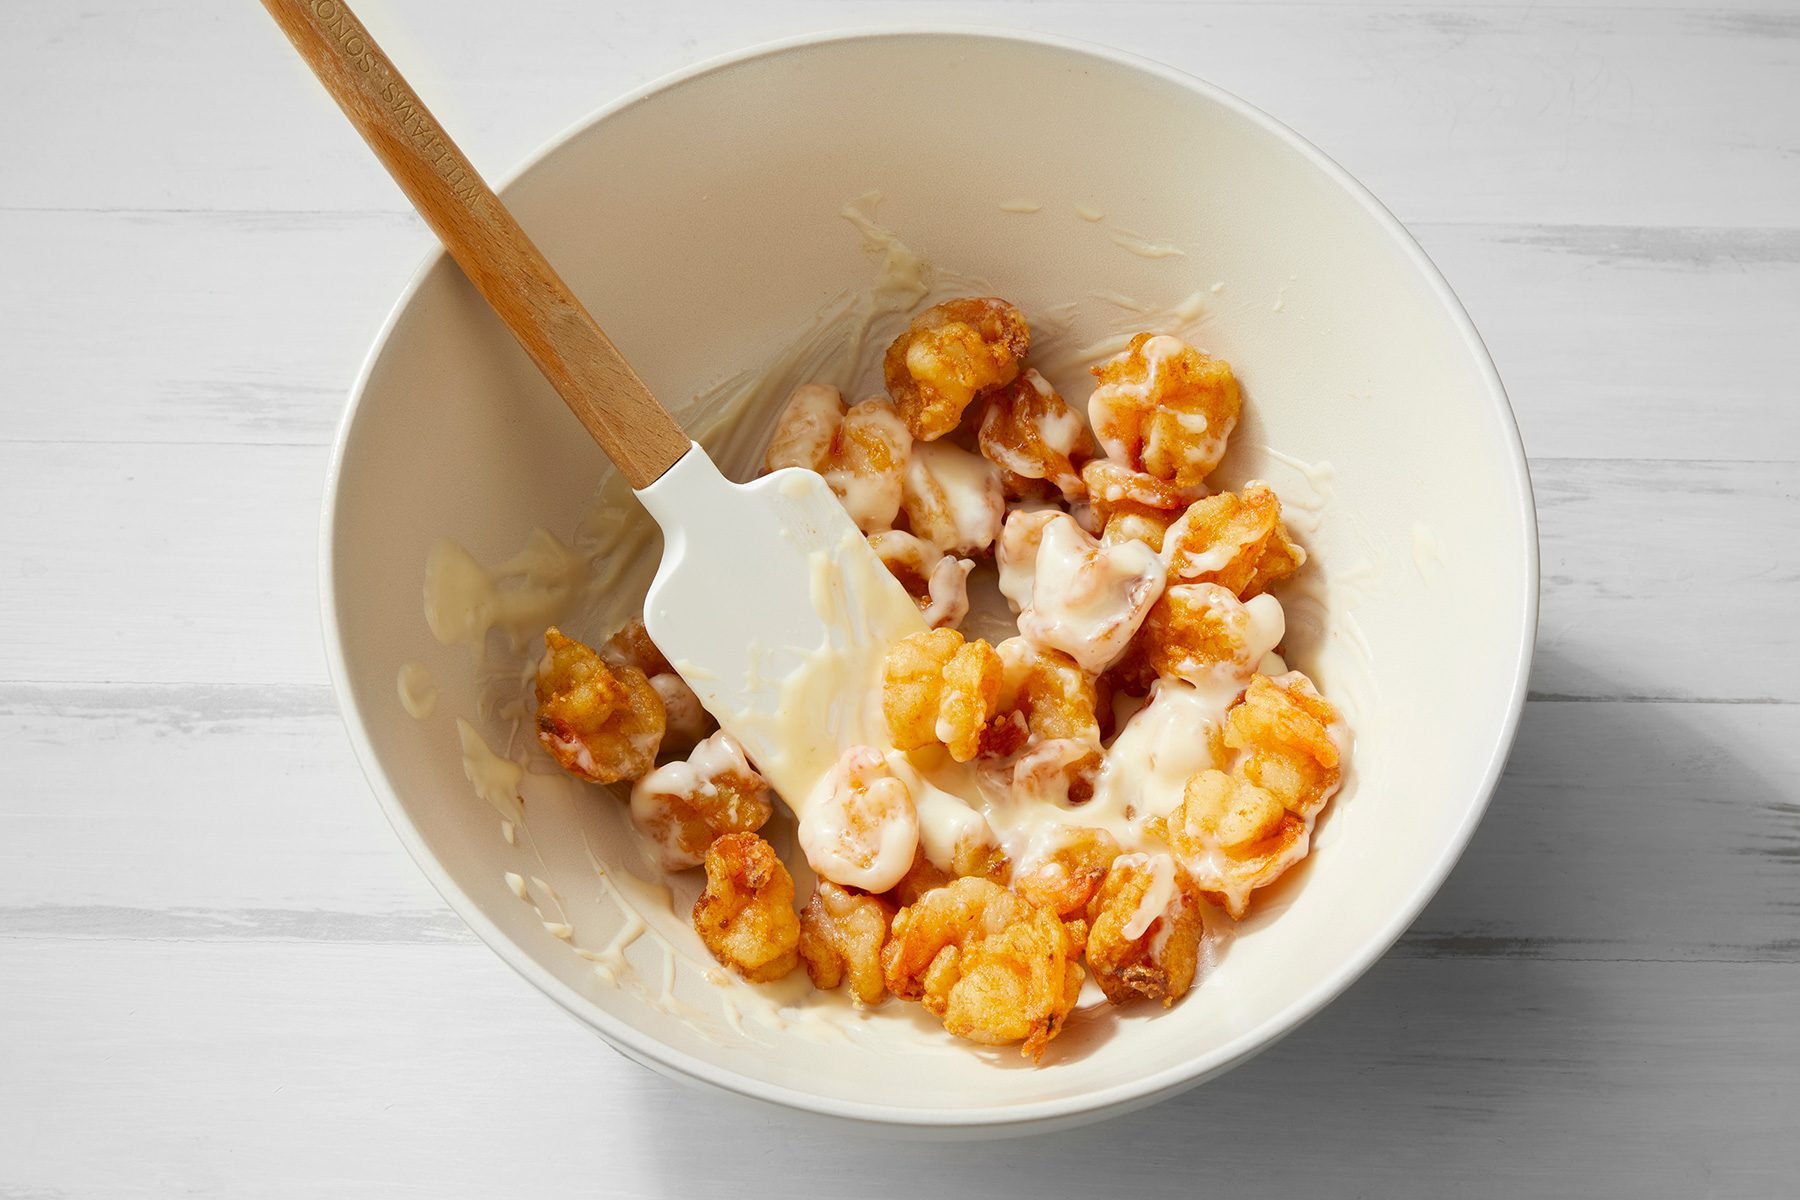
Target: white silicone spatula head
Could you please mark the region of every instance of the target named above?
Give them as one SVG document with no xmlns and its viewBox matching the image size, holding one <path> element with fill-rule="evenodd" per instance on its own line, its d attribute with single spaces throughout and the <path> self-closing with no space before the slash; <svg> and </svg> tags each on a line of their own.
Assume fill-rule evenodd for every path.
<svg viewBox="0 0 1800 1200">
<path fill-rule="evenodd" d="M 927 627 L 916 606 L 876 556 L 821 477 L 810 471 L 785 469 L 744 484 L 730 483 L 697 447 L 654 483 L 636 493 L 665 532 L 663 557 L 645 602 L 646 631 L 725 729 L 738 739 L 777 792 L 799 807 L 842 750 L 857 744 L 886 743 L 878 710 L 882 658 L 893 641 Z"/>
<path fill-rule="evenodd" d="M 267 8 L 457 262 L 659 521 L 665 535 L 665 555 L 648 600 L 645 623 L 652 638 L 788 801 L 799 804 L 841 745 L 865 735 L 883 648 L 924 622 L 817 475 L 787 470 L 743 486 L 729 482 L 677 426 L 342 1 L 263 0 Z"/>
</svg>

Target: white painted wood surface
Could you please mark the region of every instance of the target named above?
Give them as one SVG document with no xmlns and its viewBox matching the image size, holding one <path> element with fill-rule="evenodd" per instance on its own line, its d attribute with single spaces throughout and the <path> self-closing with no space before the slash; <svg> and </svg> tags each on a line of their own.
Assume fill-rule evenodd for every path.
<svg viewBox="0 0 1800 1200">
<path fill-rule="evenodd" d="M 435 898 L 385 827 L 351 757 L 325 677 L 316 624 L 314 535 L 327 445 L 356 363 L 429 238 L 255 6 L 94 0 L 6 7 L 0 42 L 0 913 L 0 1196 L 620 1195 L 1370 1195 L 1788 1196 L 1800 1189 L 1800 316 L 1800 9 L 1791 3 L 1206 4 L 1045 0 L 528 3 L 363 0 L 364 16 L 490 174 L 618 92 L 715 51 L 814 29 L 938 19 L 1056 30 L 1156 56 L 1216 80 L 1300 128 L 1369 184 L 1417 232 L 1467 302 L 1512 389 L 1538 484 L 1546 585 L 1533 699 L 1491 815 L 1444 891 L 1392 954 L 1314 1023 L 1225 1081 L 1131 1118 L 1055 1139 L 930 1149 L 830 1135 L 668 1083 L 620 1059 L 505 969 Z"/>
</svg>

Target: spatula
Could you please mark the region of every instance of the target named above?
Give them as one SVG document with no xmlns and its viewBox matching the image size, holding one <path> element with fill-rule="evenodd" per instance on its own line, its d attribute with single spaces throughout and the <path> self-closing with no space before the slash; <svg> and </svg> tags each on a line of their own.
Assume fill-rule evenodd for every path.
<svg viewBox="0 0 1800 1200">
<path fill-rule="evenodd" d="M 664 554 L 644 606 L 647 631 L 707 707 L 739 741 L 788 803 L 799 806 L 845 745 L 869 737 L 868 704 L 886 645 L 925 625 L 904 590 L 885 570 L 820 475 L 789 468 L 741 485 L 730 481 L 682 431 L 341 0 L 264 0 L 265 6 L 458 264 L 632 487 L 664 532 Z"/>
</svg>

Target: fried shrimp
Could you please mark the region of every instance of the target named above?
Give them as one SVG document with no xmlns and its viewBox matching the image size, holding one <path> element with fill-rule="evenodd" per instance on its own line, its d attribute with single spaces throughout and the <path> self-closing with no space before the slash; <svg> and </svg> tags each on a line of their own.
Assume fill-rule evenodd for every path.
<svg viewBox="0 0 1800 1200">
<path fill-rule="evenodd" d="M 1019 633 L 1041 646 L 1064 651 L 1091 674 L 1103 671 L 1122 655 L 1162 591 L 1167 572 L 1158 554 L 1137 540 L 1103 547 L 1066 514 L 1056 514 L 1044 524 L 1039 539 L 1029 602 L 1019 614 Z"/>
<path fill-rule="evenodd" d="M 984 729 L 996 711 L 1004 669 L 992 645 L 981 639 L 969 643 L 955 630 L 938 629 L 907 636 L 888 650 L 884 667 L 882 704 L 887 726 L 897 749 L 906 750 L 942 743 L 956 761 L 967 762 L 976 755 Z"/>
<path fill-rule="evenodd" d="M 627 665 L 611 667 L 589 646 L 569 638 L 553 627 L 545 633 L 546 651 L 537 668 L 536 686 L 538 738 L 557 763 L 572 775 L 595 783 L 612 783 L 639 777 L 651 769 L 664 732 L 666 719 L 662 701 L 642 669 Z"/>
<path fill-rule="evenodd" d="M 1165 838 L 1201 892 L 1225 908 L 1235 920 L 1246 914 L 1252 891 L 1271 883 L 1307 854 L 1311 823 L 1287 810 L 1270 792 L 1236 775 L 1208 769 L 1188 780 L 1181 805 L 1166 819 Z"/>
<path fill-rule="evenodd" d="M 953 1035 L 990 1046 L 1023 1042 L 1023 1054 L 1036 1059 L 1061 1029 L 1079 994 L 1084 972 L 1075 960 L 1069 933 L 1054 914 L 989 881 L 968 877 L 936 888 L 896 914 L 882 956 L 886 987 L 900 997 L 920 1000 Z"/>
<path fill-rule="evenodd" d="M 987 459 L 946 442 L 921 443 L 914 446 L 902 476 L 902 506 L 911 532 L 945 552 L 963 557 L 988 551 L 998 536 L 1005 510 L 1000 471 Z"/>
<path fill-rule="evenodd" d="M 1222 742 L 1239 754 L 1231 772 L 1204 770 L 1187 781 L 1182 803 L 1160 831 L 1200 889 L 1238 919 L 1247 911 L 1252 891 L 1272 882 L 1307 854 L 1314 820 L 1341 783 L 1343 747 L 1337 712 L 1298 671 L 1276 677 L 1254 676 L 1243 699 L 1228 712 Z"/>
<path fill-rule="evenodd" d="M 955 846 L 948 867 L 936 865 L 923 852 L 917 855 L 911 868 L 901 880 L 883 894 L 883 898 L 897 907 L 904 907 L 916 902 L 926 893 L 960 878 L 977 877 L 1006 887 L 1011 877 L 1011 863 L 998 845 L 977 838 L 960 842 Z"/>
<path fill-rule="evenodd" d="M 821 880 L 800 916 L 798 952 L 813 985 L 830 991 L 846 982 L 857 1003 L 868 1006 L 879 1004 L 887 994 L 880 959 L 894 911 L 886 900 L 843 888 L 827 880 Z"/>
<path fill-rule="evenodd" d="M 826 880 L 872 892 L 881 892 L 895 885 L 912 866 L 918 848 L 920 832 L 916 806 L 906 783 L 895 775 L 880 752 L 869 746 L 855 746 L 846 750 L 815 790 L 800 815 L 798 841 L 812 868 Z"/>
<path fill-rule="evenodd" d="M 1213 359 L 1172 336 L 1139 333 L 1124 352 L 1093 369 L 1099 382 L 1089 401 L 1089 415 L 1095 432 L 1109 457 L 1184 489 L 1198 489 L 1223 456 L 1228 438 L 1237 423 L 1241 404 L 1240 389 L 1228 362 Z"/>
<path fill-rule="evenodd" d="M 1030 604 L 1037 571 L 1037 558 L 1044 529 L 1054 520 L 1068 515 L 1053 507 L 1015 509 L 1007 514 L 996 547 L 996 563 L 1000 590 L 1015 614 Z"/>
<path fill-rule="evenodd" d="M 1084 466 L 1082 476 L 1103 545 L 1114 545 L 1133 539 L 1141 541 L 1160 551 L 1168 529 L 1188 506 L 1188 496 L 1184 491 L 1167 482 L 1108 459 L 1095 459 Z"/>
<path fill-rule="evenodd" d="M 794 881 L 770 845 L 755 833 L 743 832 L 718 837 L 707 849 L 704 860 L 706 885 L 693 910 L 693 923 L 703 943 L 718 961 L 753 982 L 770 982 L 785 976 L 797 966 L 800 923 L 794 909 Z"/>
<path fill-rule="evenodd" d="M 1216 583 L 1245 599 L 1260 594 L 1298 570 L 1306 561 L 1305 552 L 1291 541 L 1282 522 L 1280 500 L 1267 485 L 1252 480 L 1240 493 L 1223 492 L 1195 502 L 1167 529 L 1161 548 L 1172 583 Z"/>
<path fill-rule="evenodd" d="M 1220 584 L 1181 584 L 1167 589 L 1146 618 L 1137 646 L 1158 677 L 1181 679 L 1198 687 L 1221 690 L 1229 701 L 1244 690 L 1264 657 L 1278 645 L 1286 630 L 1282 608 L 1272 597 L 1255 597 L 1244 603 Z"/>
<path fill-rule="evenodd" d="M 1007 791 L 1015 803 L 1081 804 L 1092 798 L 1101 762 L 1102 729 L 1096 681 L 1065 653 L 1041 647 L 1020 636 L 1003 641 L 996 650 L 1004 669 L 996 719 L 984 730 L 979 748 L 984 776 Z"/>
<path fill-rule="evenodd" d="M 1056 494 L 1069 501 L 1080 501 L 1086 495 L 1082 465 L 1097 455 L 1099 449 L 1081 417 L 1036 370 L 1027 369 L 1013 382 L 995 390 L 987 400 L 979 429 L 978 442 L 981 452 L 1014 481 L 1008 491 L 1015 496 L 1035 493 L 1046 499 Z M 1039 482 L 1050 485 L 1054 492 L 1039 492 L 1029 485 Z"/>
<path fill-rule="evenodd" d="M 1116 857 L 1088 908 L 1087 964 L 1108 999 L 1116 1005 L 1138 997 L 1157 1000 L 1167 1008 L 1188 991 L 1196 974 L 1203 922 L 1199 891 L 1169 854 L 1134 853 Z"/>
<path fill-rule="evenodd" d="M 900 509 L 905 471 L 912 447 L 912 437 L 887 398 L 876 398 L 862 401 L 848 409 L 819 470 L 845 509 L 864 533 L 891 528 Z"/>
<path fill-rule="evenodd" d="M 886 351 L 883 367 L 886 386 L 915 438 L 932 442 L 955 429 L 969 405 L 982 393 L 1009 383 L 1016 377 L 1030 341 L 1029 329 L 1020 310 L 1000 298 L 954 299 L 920 313 Z"/>
<path fill-rule="evenodd" d="M 773 813 L 772 792 L 766 781 L 751 767 L 741 746 L 726 732 L 721 731 L 699 743 L 687 760 L 665 764 L 638 780 L 631 793 L 630 810 L 633 825 L 657 848 L 659 863 L 665 870 L 676 871 L 700 865 L 711 842 L 720 835 L 758 831 Z"/>
<path fill-rule="evenodd" d="M 1113 836 L 1103 829 L 1059 824 L 1034 838 L 1033 846 L 1013 872 L 1012 889 L 1030 902 L 1063 918 L 1081 917 L 1107 877 L 1108 870 L 1122 851 Z"/>
<path fill-rule="evenodd" d="M 1247 781 L 1266 790 L 1292 812 L 1311 821 L 1324 806 L 1341 782 L 1340 721 L 1336 710 L 1301 672 L 1289 672 L 1273 678 L 1259 675 L 1252 679 L 1243 701 L 1228 713 L 1225 735 L 1226 745 L 1246 754 L 1238 770 Z"/>
<path fill-rule="evenodd" d="M 641 618 L 633 618 L 597 648 L 597 653 L 612 666 L 633 666 L 644 672 L 665 707 L 665 729 L 658 752 L 660 757 L 667 758 L 686 753 L 717 728 L 717 723 L 703 707 L 697 696 L 650 639 Z"/>
<path fill-rule="evenodd" d="M 811 382 L 796 388 L 779 416 L 764 459 L 764 470 L 770 472 L 791 467 L 818 470 L 828 454 L 832 442 L 845 416 L 846 407 L 837 388 Z"/>
<path fill-rule="evenodd" d="M 613 665 L 627 665 L 636 667 L 649 677 L 673 673 L 674 669 L 669 661 L 651 639 L 641 618 L 633 618 L 624 624 L 595 649 L 600 657 Z"/>
<path fill-rule="evenodd" d="M 1003 667 L 1002 684 L 997 700 L 998 712 L 1019 714 L 1032 741 L 1071 739 L 1098 749 L 1101 741 L 1100 724 L 1097 716 L 1098 698 L 1094 680 L 1074 659 L 1059 650 L 1042 647 L 1023 637 L 1008 638 L 995 648 Z"/>
<path fill-rule="evenodd" d="M 969 607 L 967 579 L 975 564 L 973 560 L 948 554 L 908 531 L 888 530 L 869 535 L 869 543 L 890 573 L 899 581 L 918 607 L 927 624 L 934 629 L 955 628 L 967 614 Z"/>
<path fill-rule="evenodd" d="M 663 703 L 665 714 L 665 730 L 657 756 L 666 760 L 689 751 L 718 728 L 716 720 L 705 710 L 696 694 L 679 675 L 671 672 L 649 676 L 649 682 Z"/>
<path fill-rule="evenodd" d="M 766 471 L 798 466 L 822 474 L 845 509 L 865 534 L 891 528 L 900 509 L 903 476 L 914 440 L 891 402 L 883 396 L 866 400 L 846 409 L 836 388 L 809 383 L 795 390 L 777 421 L 777 427 L 763 461 Z"/>
<path fill-rule="evenodd" d="M 878 572 L 868 606 L 859 599 L 866 557 L 814 554 L 810 608 L 830 627 L 822 640 L 733 627 L 754 648 L 746 690 L 779 690 L 739 743 L 719 727 L 637 619 L 591 649 L 550 628 L 537 676 L 539 738 L 567 771 L 595 782 L 631 780 L 629 819 L 664 872 L 705 869 L 693 925 L 714 958 L 753 984 L 778 980 L 802 963 L 813 988 L 843 990 L 858 1009 L 897 998 L 918 1001 L 955 1037 L 1040 1058 L 1071 1016 L 1089 971 L 1112 1005 L 1170 1006 L 1195 988 L 1208 954 L 1207 924 L 1245 916 L 1259 892 L 1309 854 L 1315 822 L 1345 780 L 1351 735 L 1334 708 L 1278 651 L 1288 624 L 1275 588 L 1305 564 L 1271 486 L 1253 480 L 1230 492 L 1207 486 L 1239 422 L 1243 400 L 1233 367 L 1174 336 L 1141 333 L 1095 370 L 1091 398 L 1074 406 L 1025 361 L 1032 335 L 1021 310 L 999 297 L 961 297 L 918 312 L 882 357 L 884 394 L 860 401 L 820 382 L 792 390 L 765 450 L 763 469 L 816 471 L 920 614 L 917 620 Z M 797 815 L 797 857 L 783 862 L 759 832 L 773 822 L 771 779 Z M 860 334 L 846 361 L 828 364 L 824 342 L 795 353 L 847 380 L 864 370 Z M 769 678 L 760 650 L 797 657 L 795 670 Z M 811 893 L 798 911 L 791 865 Z M 710 703 L 714 684 L 683 661 Z M 1016 622 L 988 595 L 995 581 Z"/>
</svg>

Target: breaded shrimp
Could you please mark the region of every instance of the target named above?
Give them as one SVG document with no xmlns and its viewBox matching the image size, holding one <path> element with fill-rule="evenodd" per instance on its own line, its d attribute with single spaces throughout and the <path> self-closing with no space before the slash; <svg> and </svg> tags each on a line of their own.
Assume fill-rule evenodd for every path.
<svg viewBox="0 0 1800 1200">
<path fill-rule="evenodd" d="M 887 350 L 883 366 L 886 386 L 915 438 L 932 442 L 957 428 L 964 412 L 979 395 L 1013 381 L 1030 343 L 1030 331 L 1020 311 L 1005 300 L 990 297 L 954 299 L 920 313 Z"/>
<path fill-rule="evenodd" d="M 920 1000 L 956 1036 L 992 1046 L 1021 1042 L 1024 1055 L 1036 1059 L 1061 1029 L 1079 994 L 1084 972 L 1073 958 L 1069 933 L 1055 915 L 986 880 L 966 877 L 931 891 L 895 916 L 882 957 L 887 988 L 903 998 Z"/>
<path fill-rule="evenodd" d="M 798 963 L 799 920 L 794 910 L 794 881 L 770 845 L 755 833 L 730 833 L 713 841 L 705 853 L 706 885 L 693 910 L 694 927 L 714 958 L 752 982 L 770 982 L 788 975 Z"/>
<path fill-rule="evenodd" d="M 538 665 L 536 683 L 538 740 L 567 772 L 595 783 L 612 783 L 640 777 L 651 768 L 664 733 L 666 717 L 662 701 L 643 671 L 633 666 L 610 667 L 591 647 L 565 636 L 554 626 L 545 633 L 546 652 Z"/>
<path fill-rule="evenodd" d="M 1195 978 L 1203 922 L 1198 889 L 1169 854 L 1134 853 L 1117 857 L 1098 892 L 1088 906 L 1089 931 L 1085 951 L 1087 964 L 1109 1000 L 1116 1004 L 1140 997 L 1161 1001 L 1166 1008 L 1186 993 Z"/>
<path fill-rule="evenodd" d="M 773 813 L 773 793 L 766 781 L 751 767 L 739 743 L 722 730 L 701 742 L 687 760 L 668 763 L 645 775 L 632 789 L 630 804 L 632 824 L 657 847 L 659 863 L 666 870 L 681 870 L 700 865 L 711 842 L 723 834 L 758 831 Z"/>
<path fill-rule="evenodd" d="M 800 916 L 799 955 L 814 986 L 832 990 L 847 980 L 852 994 L 861 1005 L 878 1005 L 887 994 L 880 960 L 894 909 L 879 897 L 840 887 L 822 879 Z"/>
<path fill-rule="evenodd" d="M 1241 404 L 1240 388 L 1228 362 L 1211 358 L 1173 336 L 1139 333 L 1122 353 L 1093 369 L 1099 382 L 1089 401 L 1089 414 L 1095 433 L 1109 457 L 1181 488 L 1197 490 L 1225 453 L 1227 439 L 1237 423 Z"/>
</svg>

